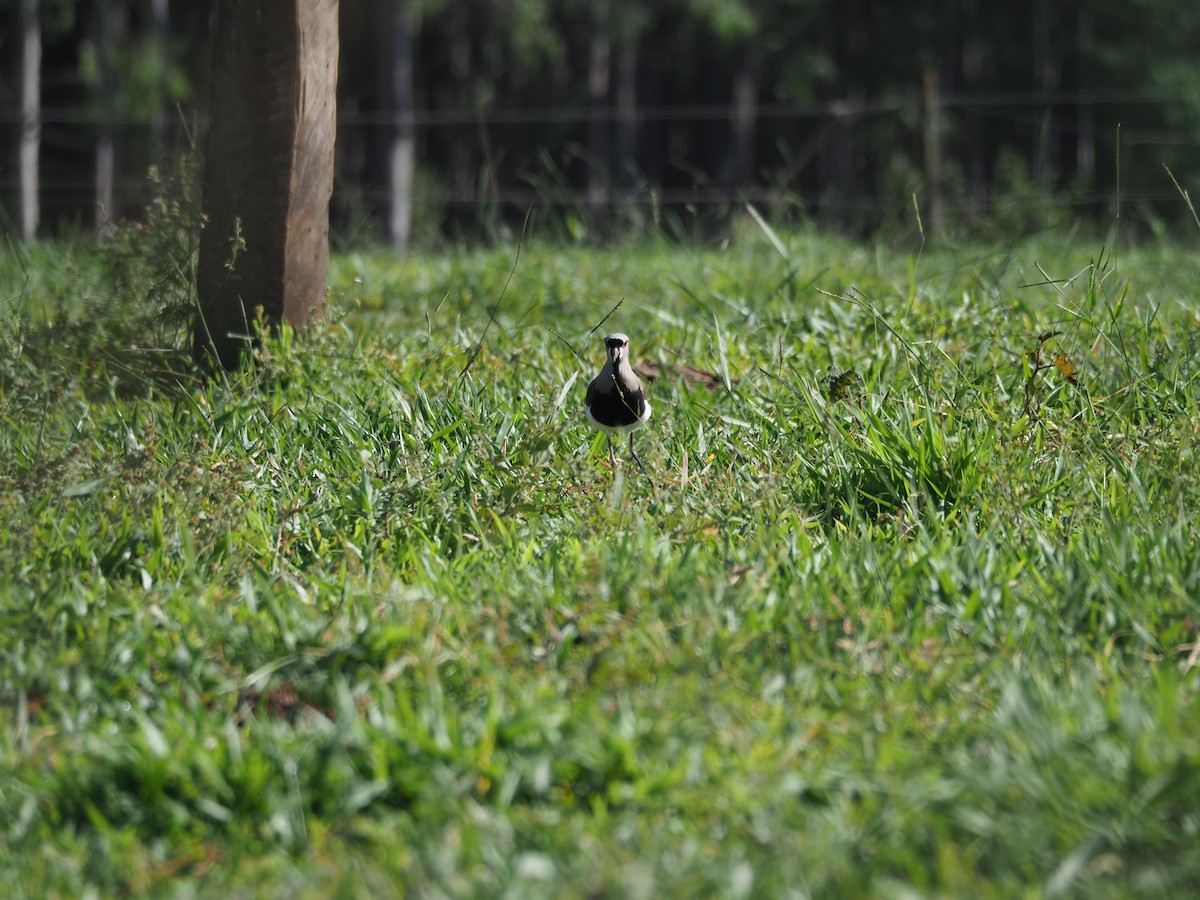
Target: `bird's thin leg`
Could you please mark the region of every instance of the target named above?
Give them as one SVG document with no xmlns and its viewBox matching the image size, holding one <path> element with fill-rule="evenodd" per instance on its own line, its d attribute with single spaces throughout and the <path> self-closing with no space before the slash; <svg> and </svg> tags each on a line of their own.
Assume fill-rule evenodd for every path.
<svg viewBox="0 0 1200 900">
<path fill-rule="evenodd" d="M 639 457 L 638 457 L 634 448 L 634 436 L 632 432 L 630 434 L 630 439 L 629 443 L 630 451 L 632 457 L 638 465 L 644 475 L 645 473 L 645 469 Z"/>
<path fill-rule="evenodd" d="M 615 453 L 611 436 L 608 436 L 608 447 L 610 454 L 610 460 L 612 467 L 615 472 L 616 464 Z"/>
</svg>

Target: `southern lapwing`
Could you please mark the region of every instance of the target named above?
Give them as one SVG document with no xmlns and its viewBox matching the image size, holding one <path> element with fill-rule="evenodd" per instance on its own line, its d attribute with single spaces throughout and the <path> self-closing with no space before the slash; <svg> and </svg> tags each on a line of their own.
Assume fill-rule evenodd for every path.
<svg viewBox="0 0 1200 900">
<path fill-rule="evenodd" d="M 614 434 L 629 434 L 630 454 L 641 469 L 645 470 L 634 449 L 633 432 L 651 417 L 651 406 L 646 400 L 644 387 L 629 364 L 629 338 L 620 332 L 603 337 L 608 357 L 601 372 L 588 386 L 586 397 L 586 411 L 589 425 L 607 434 L 611 461 L 615 470 L 616 462 L 612 438 Z"/>
</svg>

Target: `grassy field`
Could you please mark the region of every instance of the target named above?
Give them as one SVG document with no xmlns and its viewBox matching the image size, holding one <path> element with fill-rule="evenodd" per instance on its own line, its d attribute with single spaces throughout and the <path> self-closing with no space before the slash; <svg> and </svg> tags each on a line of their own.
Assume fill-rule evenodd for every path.
<svg viewBox="0 0 1200 900">
<path fill-rule="evenodd" d="M 1200 890 L 1200 546 L 1199 255 L 1168 244 L 1112 251 L 1055 234 L 1012 246 L 909 250 L 750 227 L 725 249 L 576 250 L 517 248 L 398 261 L 382 253 L 334 258 L 330 314 L 312 334 L 267 340 L 254 370 L 204 385 L 172 378 L 178 336 L 156 310 L 183 302 L 164 260 L 51 246 L 5 256 L 0 373 L 0 877 L 8 896 L 388 897 L 1181 896 Z M 631 334 L 634 362 L 654 363 L 653 419 L 636 437 L 648 478 L 622 453 L 614 473 L 602 440 L 582 425 L 583 394 L 611 329 Z"/>
</svg>

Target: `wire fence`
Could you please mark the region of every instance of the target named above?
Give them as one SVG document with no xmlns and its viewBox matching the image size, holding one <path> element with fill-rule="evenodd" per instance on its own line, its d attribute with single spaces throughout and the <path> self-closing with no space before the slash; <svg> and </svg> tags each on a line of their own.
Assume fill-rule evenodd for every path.
<svg viewBox="0 0 1200 900">
<path fill-rule="evenodd" d="M 541 124 L 599 119 L 611 122 L 630 114 L 638 121 L 695 121 L 728 120 L 732 114 L 729 103 L 641 105 L 629 113 L 616 106 L 592 106 L 569 104 L 531 108 L 462 108 L 439 110 L 417 110 L 404 118 L 420 125 L 473 125 L 481 121 L 490 124 Z M 1062 107 L 1124 105 L 1155 107 L 1191 102 L 1191 95 L 1175 89 L 1111 89 L 973 92 L 943 92 L 939 95 L 941 107 L 979 110 L 989 107 Z M 915 89 L 897 91 L 881 98 L 859 99 L 847 98 L 808 104 L 784 103 L 761 103 L 756 106 L 757 119 L 853 116 L 910 109 L 920 102 L 920 91 Z M 90 107 L 57 108 L 44 107 L 41 116 L 43 123 L 122 127 L 126 126 L 169 127 L 184 121 L 190 127 L 203 126 L 205 116 L 198 110 L 170 110 L 151 117 L 119 116 Z M 355 111 L 338 115 L 339 125 L 396 125 L 403 119 L 393 112 Z M 21 121 L 18 111 L 0 109 L 0 123 L 12 124 Z"/>
<path fill-rule="evenodd" d="M 912 202 L 901 190 L 881 191 L 878 178 L 837 179 L 837 166 L 822 166 L 821 159 L 878 142 L 877 129 L 884 122 L 892 134 L 908 135 L 911 146 L 872 146 L 871 165 L 882 166 L 903 155 L 919 174 L 920 91 L 903 90 L 884 97 L 802 105 L 766 102 L 753 108 L 758 161 L 749 177 L 734 185 L 720 183 L 684 158 L 667 160 L 677 177 L 611 179 L 599 193 L 578 173 L 587 166 L 576 149 L 574 172 L 541 170 L 533 163 L 490 168 L 490 159 L 504 156 L 514 134 L 528 153 L 530 133 L 553 129 L 558 133 L 592 123 L 664 131 L 731 121 L 735 113 L 730 104 L 650 105 L 629 109 L 572 105 L 538 108 L 425 109 L 404 118 L 388 112 L 351 109 L 340 114 L 335 210 L 366 215 L 386 207 L 392 196 L 383 167 L 370 161 L 373 147 L 384 143 L 400 124 L 415 128 L 418 176 L 411 200 L 417 210 L 477 208 L 481 205 L 652 209 L 659 207 L 778 203 L 787 199 L 826 211 L 877 212 Z M 996 134 L 1023 133 L 1062 144 L 1091 142 L 1086 172 L 1060 200 L 1085 213 L 1115 202 L 1161 204 L 1178 193 L 1155 157 L 1200 146 L 1200 131 L 1188 128 L 1139 127 L 1136 120 L 1163 122 L 1163 109 L 1188 102 L 1178 91 L 1115 90 L 969 93 L 944 92 L 937 99 L 949 123 L 944 138 L 957 146 L 947 156 L 952 167 L 964 168 L 961 131 L 969 118 Z M 198 110 L 176 110 L 149 120 L 99 114 L 95 109 L 43 109 L 40 194 L 44 220 L 84 224 L 95 207 L 97 175 L 93 158 L 97 133 L 112 133 L 118 148 L 113 183 L 115 217 L 135 215 L 153 191 L 146 174 L 152 164 L 167 170 L 194 146 L 206 123 Z M 944 202 L 947 214 L 988 214 L 1022 201 L 989 173 L 986 197 L 951 185 Z M 468 178 L 438 175 L 447 147 L 459 141 L 472 167 Z M 0 189 L 6 199 L 15 195 L 18 174 L 12 165 L 0 169 Z M 7 133 L 15 133 L 16 114 L 10 109 L 0 113 Z"/>
</svg>

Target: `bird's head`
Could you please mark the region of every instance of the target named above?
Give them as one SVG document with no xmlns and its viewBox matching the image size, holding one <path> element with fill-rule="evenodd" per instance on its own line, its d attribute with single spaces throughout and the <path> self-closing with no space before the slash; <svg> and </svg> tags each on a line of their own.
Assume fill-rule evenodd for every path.
<svg viewBox="0 0 1200 900">
<path fill-rule="evenodd" d="M 608 359 L 615 365 L 619 363 L 622 359 L 627 359 L 629 339 L 625 334 L 619 333 L 605 335 L 604 342 L 606 346 Z"/>
</svg>

